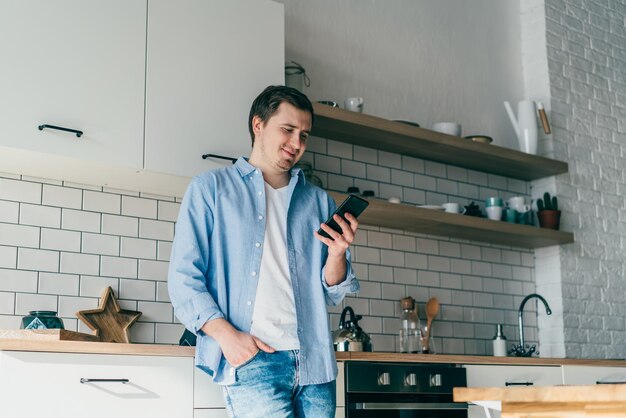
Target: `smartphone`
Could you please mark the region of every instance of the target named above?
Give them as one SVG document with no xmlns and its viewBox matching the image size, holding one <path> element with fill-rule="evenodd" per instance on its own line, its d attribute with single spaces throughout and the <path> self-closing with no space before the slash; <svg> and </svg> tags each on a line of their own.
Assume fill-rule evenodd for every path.
<svg viewBox="0 0 626 418">
<path fill-rule="evenodd" d="M 361 198 L 355 195 L 351 194 L 343 201 L 335 211 L 324 223 L 337 232 L 342 233 L 342 230 L 334 219 L 334 215 L 337 214 L 349 223 L 345 217 L 345 213 L 349 213 L 356 218 L 362 213 L 369 204 L 367 200 Z M 321 236 L 333 239 L 321 228 L 317 231 Z"/>
</svg>

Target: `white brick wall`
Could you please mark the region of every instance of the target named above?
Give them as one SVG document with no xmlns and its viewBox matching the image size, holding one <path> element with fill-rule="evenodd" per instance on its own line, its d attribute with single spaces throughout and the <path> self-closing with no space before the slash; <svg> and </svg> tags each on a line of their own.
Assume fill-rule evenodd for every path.
<svg viewBox="0 0 626 418">
<path fill-rule="evenodd" d="M 56 184 L 0 176 L 0 301 L 5 301 L 0 312 L 0 324 L 19 324 L 20 316 L 30 310 L 46 308 L 59 311 L 69 329 L 89 330 L 74 317 L 77 310 L 96 307 L 102 291 L 111 285 L 123 306 L 144 312 L 139 322 L 130 333 L 134 342 L 176 343 L 183 329 L 174 318 L 166 287 L 168 263 L 180 199 L 64 183 Z M 364 317 L 361 325 L 373 336 L 375 350 L 394 351 L 400 298 L 410 295 L 418 300 L 421 318 L 425 318 L 424 303 L 431 296 L 439 297 L 443 309 L 433 329 L 437 350 L 448 353 L 489 354 L 496 323 L 504 323 L 506 336 L 514 343 L 516 334 L 516 309 L 524 295 L 534 291 L 533 253 L 509 248 L 429 236 L 363 225 L 353 245 L 354 266 L 362 282 L 362 293 L 348 298 L 341 306 L 329 309 L 332 326 L 336 327 L 341 309 L 348 304 Z M 452 200 L 466 205 L 471 200 L 481 203 L 483 197 L 497 194 L 505 197 L 530 194 L 527 183 L 460 168 L 312 137 L 310 150 L 305 159 L 315 162 L 317 175 L 325 181 L 328 189 L 343 191 L 349 186 L 355 185 L 385 196 L 398 196 L 407 203 L 434 204 Z M 526 333 L 531 341 L 536 339 L 536 320 L 530 318 Z"/>
<path fill-rule="evenodd" d="M 606 358 L 626 358 L 626 265 L 623 260 L 626 249 L 626 92 L 626 4 L 625 0 L 599 1 L 545 0 L 547 54 L 551 89 L 551 118 L 553 129 L 552 139 L 555 158 L 569 162 L 569 174 L 556 177 L 556 189 L 567 227 L 574 232 L 577 243 L 562 247 L 557 264 L 549 262 L 545 269 L 561 270 L 560 282 L 554 283 L 546 282 L 545 287 L 562 294 L 563 316 L 562 339 L 550 342 L 569 357 Z"/>
</svg>

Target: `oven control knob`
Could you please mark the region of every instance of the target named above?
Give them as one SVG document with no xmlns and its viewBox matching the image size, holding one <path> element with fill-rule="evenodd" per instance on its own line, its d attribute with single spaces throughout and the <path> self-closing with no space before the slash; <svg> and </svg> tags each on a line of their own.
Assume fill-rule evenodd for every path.
<svg viewBox="0 0 626 418">
<path fill-rule="evenodd" d="M 442 379 L 440 374 L 432 374 L 434 375 L 430 375 L 430 386 L 433 387 L 438 387 L 442 386 Z"/>
<path fill-rule="evenodd" d="M 388 372 L 382 372 L 384 373 L 380 373 L 378 379 L 378 384 L 381 386 L 385 386 L 390 385 L 390 373 Z"/>
<path fill-rule="evenodd" d="M 417 384 L 417 378 L 415 373 L 410 373 L 405 376 L 405 385 L 408 386 L 416 386 Z"/>
</svg>

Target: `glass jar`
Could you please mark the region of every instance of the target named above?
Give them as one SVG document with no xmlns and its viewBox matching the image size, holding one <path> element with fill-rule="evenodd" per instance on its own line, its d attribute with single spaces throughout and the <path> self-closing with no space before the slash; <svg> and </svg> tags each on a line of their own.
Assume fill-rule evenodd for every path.
<svg viewBox="0 0 626 418">
<path fill-rule="evenodd" d="M 415 310 L 415 300 L 411 297 L 406 297 L 401 300 L 401 308 L 400 323 L 398 339 L 399 352 L 404 353 L 416 353 L 420 352 L 420 324 L 418 316 Z"/>
<path fill-rule="evenodd" d="M 57 311 L 30 311 L 28 315 L 22 318 L 20 329 L 64 329 L 64 325 L 62 321 L 57 315 Z"/>
</svg>

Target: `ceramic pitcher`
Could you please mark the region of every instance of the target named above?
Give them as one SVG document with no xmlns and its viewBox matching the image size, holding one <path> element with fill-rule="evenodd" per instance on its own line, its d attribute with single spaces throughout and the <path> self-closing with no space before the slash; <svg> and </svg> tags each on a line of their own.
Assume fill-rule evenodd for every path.
<svg viewBox="0 0 626 418">
<path fill-rule="evenodd" d="M 518 138 L 520 150 L 523 152 L 531 154 L 537 154 L 538 131 L 538 127 L 534 101 L 526 100 L 518 102 L 518 112 L 516 117 L 508 101 L 504 101 L 504 105 Z"/>
</svg>

